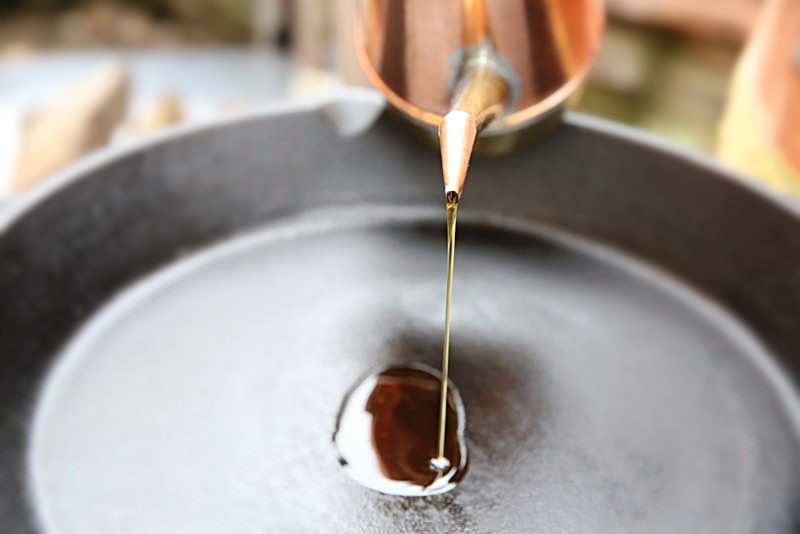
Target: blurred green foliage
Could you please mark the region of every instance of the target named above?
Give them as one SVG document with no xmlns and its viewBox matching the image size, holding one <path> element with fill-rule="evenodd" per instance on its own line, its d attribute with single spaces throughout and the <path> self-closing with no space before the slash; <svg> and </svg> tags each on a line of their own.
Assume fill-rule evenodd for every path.
<svg viewBox="0 0 800 534">
<path fill-rule="evenodd" d="M 250 37 L 251 25 L 250 20 L 252 8 L 250 0 L 72 0 L 0 0 L 0 13 L 57 13 L 82 8 L 108 4 L 133 8 L 156 19 L 177 19 L 193 25 L 222 41 L 240 42 Z"/>
<path fill-rule="evenodd" d="M 0 11 L 7 12 L 15 10 L 46 10 L 53 11 L 70 8 L 92 2 L 89 0 L 0 0 Z M 144 10 L 155 15 L 162 16 L 173 14 L 170 2 L 166 0 L 119 0 L 118 3 L 130 5 Z M 203 3 L 203 0 L 197 0 L 198 3 Z"/>
</svg>

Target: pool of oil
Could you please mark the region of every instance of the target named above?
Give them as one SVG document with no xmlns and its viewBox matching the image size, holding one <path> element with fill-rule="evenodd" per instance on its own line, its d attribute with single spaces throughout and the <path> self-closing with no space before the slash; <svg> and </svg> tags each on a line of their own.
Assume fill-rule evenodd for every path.
<svg viewBox="0 0 800 534">
<path fill-rule="evenodd" d="M 339 413 L 333 441 L 337 451 L 340 464 L 348 475 L 362 485 L 385 494 L 408 496 L 423 496 L 439 494 L 452 490 L 462 480 L 467 468 L 467 451 L 464 439 L 465 411 L 458 391 L 449 383 L 444 446 L 444 457 L 447 461 L 438 469 L 431 462 L 438 457 L 439 401 L 441 375 L 434 369 L 420 365 L 387 368 L 370 374 L 359 380 L 346 396 Z"/>
</svg>

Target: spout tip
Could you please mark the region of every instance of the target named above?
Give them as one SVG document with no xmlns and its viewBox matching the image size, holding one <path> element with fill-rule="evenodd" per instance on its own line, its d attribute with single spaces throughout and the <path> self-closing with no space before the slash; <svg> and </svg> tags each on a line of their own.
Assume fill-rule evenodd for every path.
<svg viewBox="0 0 800 534">
<path fill-rule="evenodd" d="M 446 197 L 450 199 L 454 194 L 456 199 L 460 198 L 462 194 L 475 139 L 477 135 L 477 123 L 475 117 L 466 111 L 454 110 L 445 115 L 439 127 L 439 135 L 444 183 Z"/>
</svg>

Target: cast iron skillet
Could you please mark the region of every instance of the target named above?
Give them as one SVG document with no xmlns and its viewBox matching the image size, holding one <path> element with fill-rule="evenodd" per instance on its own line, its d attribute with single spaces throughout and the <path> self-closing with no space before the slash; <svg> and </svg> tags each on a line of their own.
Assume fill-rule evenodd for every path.
<svg viewBox="0 0 800 534">
<path fill-rule="evenodd" d="M 783 200 L 703 160 L 621 128 L 573 115 L 553 136 L 535 147 L 473 164 L 463 207 L 457 252 L 452 374 L 466 405 L 471 470 L 455 492 L 427 499 L 389 497 L 361 488 L 340 472 L 329 440 L 340 399 L 361 374 L 377 366 L 410 361 L 438 365 L 443 301 L 444 236 L 438 157 L 381 117 L 365 130 L 358 125 L 378 111 L 372 93 L 354 93 L 167 135 L 152 143 L 85 163 L 22 200 L 0 223 L 0 526 L 3 533 L 180 532 L 793 532 L 800 528 L 800 432 L 797 387 L 800 357 L 800 213 Z"/>
</svg>

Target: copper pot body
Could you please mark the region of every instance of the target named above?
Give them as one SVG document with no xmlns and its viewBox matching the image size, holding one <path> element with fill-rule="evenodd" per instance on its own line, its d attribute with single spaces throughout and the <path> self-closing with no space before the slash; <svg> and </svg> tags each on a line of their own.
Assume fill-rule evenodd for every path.
<svg viewBox="0 0 800 534">
<path fill-rule="evenodd" d="M 604 25 L 602 0 L 362 0 L 357 13 L 356 45 L 360 60 L 371 83 L 385 95 L 389 103 L 417 123 L 438 127 L 444 115 L 453 107 L 453 92 L 463 68 L 463 60 L 476 47 L 490 46 L 504 66 L 511 89 L 511 96 L 503 113 L 494 120 L 489 130 L 493 132 L 518 129 L 532 123 L 563 105 L 585 77 L 600 46 Z"/>
</svg>

